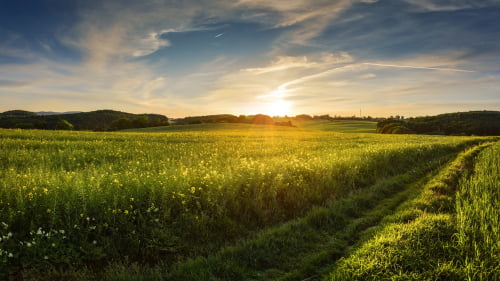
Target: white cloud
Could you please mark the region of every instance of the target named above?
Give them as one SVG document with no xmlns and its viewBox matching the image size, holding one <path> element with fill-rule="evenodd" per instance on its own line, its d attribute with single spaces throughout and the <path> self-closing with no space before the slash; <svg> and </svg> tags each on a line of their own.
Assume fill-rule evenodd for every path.
<svg viewBox="0 0 500 281">
<path fill-rule="evenodd" d="M 258 9 L 276 13 L 276 16 L 262 16 L 259 18 L 264 18 L 276 27 L 293 27 L 290 32 L 285 33 L 281 40 L 287 44 L 309 45 L 311 39 L 317 36 L 343 12 L 357 2 L 374 3 L 377 1 L 357 0 L 339 0 L 335 1 L 319 0 L 301 0 L 279 1 L 257 0 L 239 0 L 236 5 L 238 7 Z"/>
<path fill-rule="evenodd" d="M 371 63 L 363 63 L 366 65 L 376 66 L 383 67 L 403 68 L 415 69 L 434 70 L 442 71 L 461 72 L 476 72 L 474 71 L 459 69 L 450 68 L 430 67 L 415 66 L 409 65 L 399 65 L 391 64 Z"/>
<path fill-rule="evenodd" d="M 479 8 L 500 4 L 500 0 L 405 0 L 406 2 L 415 6 L 421 11 L 452 11 L 468 9 Z"/>
<path fill-rule="evenodd" d="M 369 79 L 377 77 L 377 75 L 373 73 L 366 73 L 368 74 L 365 74 L 358 76 L 360 79 Z"/>
<path fill-rule="evenodd" d="M 257 74 L 263 74 L 271 72 L 288 70 L 294 68 L 301 68 L 305 69 L 312 68 L 319 68 L 326 67 L 337 64 L 353 62 L 353 58 L 346 52 L 341 52 L 337 53 L 322 53 L 310 56 L 278 56 L 270 65 L 260 68 L 251 68 L 243 70 Z"/>
<path fill-rule="evenodd" d="M 162 47 L 165 47 L 170 45 L 169 41 L 164 39 L 159 38 L 160 34 L 155 32 L 150 32 L 148 36 L 138 41 L 137 40 L 138 45 L 132 55 L 135 57 L 145 56 L 155 52 L 156 51 Z"/>
</svg>

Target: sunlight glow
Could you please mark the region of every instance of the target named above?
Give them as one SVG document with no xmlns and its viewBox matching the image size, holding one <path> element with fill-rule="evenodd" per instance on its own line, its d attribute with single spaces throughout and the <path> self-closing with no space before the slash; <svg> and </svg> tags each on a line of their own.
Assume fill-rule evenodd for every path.
<svg viewBox="0 0 500 281">
<path fill-rule="evenodd" d="M 258 97 L 265 100 L 262 105 L 262 113 L 271 116 L 284 116 L 289 114 L 292 107 L 292 102 L 285 100 L 286 92 L 290 92 L 284 87 L 281 86 L 276 90 L 267 95 L 261 96 Z"/>
<path fill-rule="evenodd" d="M 278 99 L 273 102 L 271 102 L 267 103 L 264 110 L 264 114 L 266 114 L 272 116 L 284 116 L 290 114 L 290 111 L 292 104 L 291 102 L 282 99 Z"/>
</svg>

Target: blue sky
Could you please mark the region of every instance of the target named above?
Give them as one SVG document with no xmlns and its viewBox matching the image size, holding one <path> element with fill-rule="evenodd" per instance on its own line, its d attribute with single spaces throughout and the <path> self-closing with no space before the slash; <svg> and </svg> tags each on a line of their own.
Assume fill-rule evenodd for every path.
<svg viewBox="0 0 500 281">
<path fill-rule="evenodd" d="M 0 111 L 19 109 L 38 111 L 87 111 L 101 109 L 112 109 L 137 113 L 159 113 L 174 117 L 224 113 L 285 115 L 308 114 L 357 115 L 386 116 L 393 115 L 416 116 L 468 110 L 500 110 L 500 0 L 241 0 L 237 1 L 85 0 L 1 0 L 0 5 Z"/>
</svg>

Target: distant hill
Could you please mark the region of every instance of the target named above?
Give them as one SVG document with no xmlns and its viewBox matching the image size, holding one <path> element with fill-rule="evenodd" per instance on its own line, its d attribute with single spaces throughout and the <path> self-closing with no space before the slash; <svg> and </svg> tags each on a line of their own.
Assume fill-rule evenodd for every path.
<svg viewBox="0 0 500 281">
<path fill-rule="evenodd" d="M 419 134 L 457 135 L 476 135 L 480 136 L 495 135 L 500 135 L 500 111 L 471 111 L 469 112 L 461 112 L 441 114 L 434 116 L 418 117 L 401 120 L 395 119 L 389 119 L 382 121 L 377 124 L 377 132 L 385 134 L 410 134 L 414 133 Z"/>
<path fill-rule="evenodd" d="M 0 116 L 9 117 L 27 117 L 36 116 L 37 114 L 33 112 L 21 110 L 9 110 L 11 111 L 6 111 L 2 113 L 0 113 Z"/>
<path fill-rule="evenodd" d="M 157 114 L 135 114 L 110 110 L 100 110 L 89 112 L 51 114 L 47 115 L 39 115 L 34 112 L 19 110 L 13 110 L 0 113 L 0 128 L 23 128 L 28 129 L 32 128 L 39 129 L 56 129 L 58 123 L 65 120 L 71 124 L 77 130 L 105 131 L 123 129 L 162 126 L 168 125 L 168 119 L 166 116 Z"/>
<path fill-rule="evenodd" d="M 60 112 L 44 111 L 40 111 L 42 112 L 36 112 L 37 115 L 57 115 L 68 114 L 83 113 L 80 111 L 76 111 Z"/>
</svg>

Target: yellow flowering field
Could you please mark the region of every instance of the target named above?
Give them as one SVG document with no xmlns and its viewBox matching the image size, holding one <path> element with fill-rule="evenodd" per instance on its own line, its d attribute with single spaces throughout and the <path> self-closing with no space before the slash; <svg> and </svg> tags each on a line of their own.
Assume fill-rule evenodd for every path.
<svg viewBox="0 0 500 281">
<path fill-rule="evenodd" d="M 454 155 L 471 145 L 482 142 L 485 138 L 405 135 L 350 134 L 289 128 L 267 129 L 202 130 L 159 133 L 109 133 L 20 130 L 0 130 L 0 277 L 15 276 L 30 271 L 86 266 L 99 268 L 111 261 L 137 261 L 144 264 L 156 264 L 159 260 L 167 264 L 175 264 L 188 258 L 206 254 L 259 231 L 302 216 L 313 208 L 357 193 L 383 179 L 404 173 L 416 167 L 425 166 L 428 161 Z"/>
</svg>

